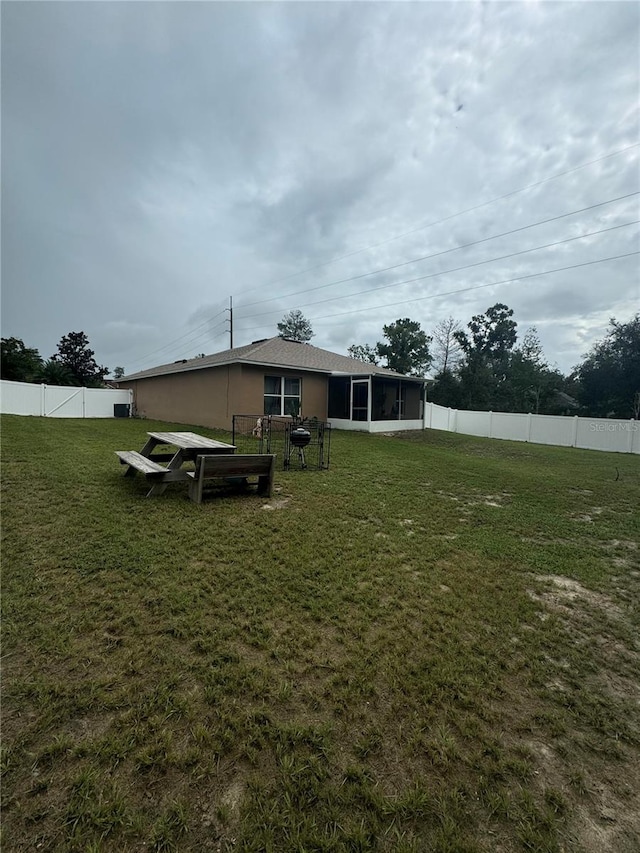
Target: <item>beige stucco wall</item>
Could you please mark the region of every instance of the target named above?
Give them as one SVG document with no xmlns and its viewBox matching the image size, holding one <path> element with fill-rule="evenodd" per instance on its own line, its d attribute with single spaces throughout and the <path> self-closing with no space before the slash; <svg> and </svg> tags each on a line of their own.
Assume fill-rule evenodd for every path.
<svg viewBox="0 0 640 853">
<path fill-rule="evenodd" d="M 301 388 L 301 416 L 310 418 L 315 416 L 322 421 L 326 421 L 327 417 L 328 392 L 327 377 L 321 374 L 307 373 L 301 371 L 264 367 L 255 367 L 247 365 L 242 365 L 242 380 L 239 384 L 234 402 L 236 406 L 234 413 L 239 414 L 261 414 L 263 410 L 264 388 L 264 376 L 282 376 L 286 378 L 298 378 L 302 379 Z"/>
<path fill-rule="evenodd" d="M 230 429 L 232 412 L 230 408 L 229 390 L 236 386 L 240 377 L 240 367 L 236 365 L 214 368 L 209 368 L 166 376 L 153 377 L 120 384 L 120 387 L 131 387 L 134 393 L 134 402 L 136 414 L 143 417 L 180 423 Z"/>
<path fill-rule="evenodd" d="M 291 370 L 235 364 L 230 366 L 210 368 L 119 383 L 119 387 L 133 389 L 135 410 L 139 416 L 185 424 L 231 429 L 233 414 L 263 414 L 264 375 L 276 375 L 302 379 L 302 416 L 327 420 L 327 378 L 323 375 Z"/>
</svg>

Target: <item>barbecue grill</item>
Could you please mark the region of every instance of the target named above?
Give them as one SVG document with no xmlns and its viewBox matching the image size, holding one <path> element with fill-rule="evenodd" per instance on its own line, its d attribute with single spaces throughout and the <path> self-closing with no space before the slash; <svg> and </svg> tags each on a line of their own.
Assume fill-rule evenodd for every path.
<svg viewBox="0 0 640 853">
<path fill-rule="evenodd" d="M 325 470 L 329 468 L 330 444 L 331 429 L 330 424 L 321 422 L 314 418 L 301 420 L 288 417 L 255 414 L 253 415 L 233 415 L 233 431 L 232 444 L 237 447 L 237 453 L 276 453 L 278 462 L 284 470 L 292 468 Z"/>
<path fill-rule="evenodd" d="M 296 450 L 298 459 L 302 468 L 306 468 L 306 463 L 304 450 L 309 444 L 311 440 L 311 432 L 303 427 L 299 427 L 290 431 L 289 451 L 285 463 L 285 467 L 289 469 L 292 455 Z"/>
</svg>

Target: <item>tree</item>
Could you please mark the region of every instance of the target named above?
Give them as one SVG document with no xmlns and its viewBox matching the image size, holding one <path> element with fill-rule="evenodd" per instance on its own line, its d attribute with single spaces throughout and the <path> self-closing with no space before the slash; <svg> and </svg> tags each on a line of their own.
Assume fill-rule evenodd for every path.
<svg viewBox="0 0 640 853">
<path fill-rule="evenodd" d="M 460 344 L 455 337 L 455 333 L 461 331 L 460 323 L 450 316 L 436 325 L 433 331 L 432 336 L 434 344 L 433 351 L 433 363 L 438 374 L 447 371 L 453 371 L 461 359 L 461 349 Z"/>
<path fill-rule="evenodd" d="M 500 302 L 488 309 L 484 315 L 475 315 L 467 326 L 469 334 L 463 331 L 454 331 L 454 336 L 467 358 L 480 356 L 494 364 L 503 363 L 506 355 L 510 352 L 516 342 L 517 336 L 517 323 L 510 319 L 513 315 L 513 310 Z"/>
<path fill-rule="evenodd" d="M 447 369 L 442 371 L 435 376 L 435 380 L 433 386 L 428 389 L 428 400 L 439 405 L 454 408 L 460 408 L 461 404 L 461 392 L 460 381 L 452 370 Z"/>
<path fill-rule="evenodd" d="M 517 338 L 517 323 L 511 319 L 514 312 L 501 302 L 491 307 L 482 315 L 475 315 L 467 325 L 468 331 L 456 331 L 453 336 L 459 344 L 463 354 L 463 360 L 458 372 L 464 406 L 469 409 L 489 409 L 502 410 L 509 407 L 505 399 L 509 357 Z"/>
<path fill-rule="evenodd" d="M 378 356 L 386 359 L 386 366 L 390 369 L 406 375 L 423 376 L 428 368 L 432 359 L 429 349 L 429 345 L 432 339 L 422 330 L 419 323 L 408 318 L 400 319 L 389 325 L 383 326 L 383 334 L 389 343 L 378 342 L 376 347 Z"/>
<path fill-rule="evenodd" d="M 309 321 L 305 318 L 300 310 L 296 309 L 291 311 L 283 317 L 282 321 L 277 324 L 279 332 L 279 337 L 301 342 L 308 342 L 314 335 Z"/>
<path fill-rule="evenodd" d="M 77 384 L 75 377 L 68 367 L 60 362 L 50 359 L 45 362 L 40 372 L 38 379 L 45 384 L 61 386 L 73 386 Z"/>
<path fill-rule="evenodd" d="M 37 349 L 26 347 L 22 339 L 13 337 L 1 339 L 0 355 L 1 359 L 1 379 L 25 382 L 36 382 L 43 365 L 43 361 Z"/>
<path fill-rule="evenodd" d="M 533 326 L 525 334 L 520 345 L 514 349 L 510 357 L 507 381 L 509 392 L 509 403 L 508 410 L 516 412 L 549 413 L 558 409 L 557 397 L 558 392 L 564 384 L 564 378 L 559 371 L 551 369 L 544 358 L 541 343 Z"/>
<path fill-rule="evenodd" d="M 610 327 L 604 340 L 595 344 L 591 351 L 586 355 L 583 363 L 576 368 L 576 376 L 579 384 L 578 397 L 579 401 L 592 416 L 627 418 L 640 418 L 640 314 L 636 314 L 628 323 L 619 323 L 613 317 L 610 321 Z"/>
<path fill-rule="evenodd" d="M 121 366 L 116 366 L 113 372 L 114 379 L 118 379 L 122 378 L 125 374 L 124 368 Z"/>
<path fill-rule="evenodd" d="M 351 358 L 370 364 L 377 365 L 378 363 L 378 355 L 376 349 L 367 344 L 361 345 L 354 345 L 356 344 L 348 346 L 347 351 Z"/>
<path fill-rule="evenodd" d="M 86 386 L 101 386 L 105 377 L 109 372 L 108 367 L 98 366 L 94 358 L 95 352 L 89 348 L 89 340 L 84 332 L 71 332 L 61 338 L 58 348 L 58 352 L 52 356 L 51 360 L 67 367 L 74 379 L 74 384 Z"/>
</svg>

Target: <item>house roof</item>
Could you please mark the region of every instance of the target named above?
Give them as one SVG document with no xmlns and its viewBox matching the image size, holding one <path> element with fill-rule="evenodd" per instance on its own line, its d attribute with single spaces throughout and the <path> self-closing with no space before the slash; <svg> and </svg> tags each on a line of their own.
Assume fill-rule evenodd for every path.
<svg viewBox="0 0 640 853">
<path fill-rule="evenodd" d="M 238 363 L 252 365 L 302 370 L 327 374 L 341 374 L 401 378 L 422 383 L 422 377 L 408 377 L 394 371 L 338 354 L 307 344 L 280 337 L 273 337 L 210 355 L 171 363 L 124 376 L 120 381 L 124 382 L 134 380 L 174 374 Z"/>
</svg>

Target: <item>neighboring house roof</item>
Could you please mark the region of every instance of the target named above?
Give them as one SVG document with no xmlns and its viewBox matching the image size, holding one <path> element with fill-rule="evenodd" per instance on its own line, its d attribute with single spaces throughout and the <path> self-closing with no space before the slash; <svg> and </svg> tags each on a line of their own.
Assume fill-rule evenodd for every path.
<svg viewBox="0 0 640 853">
<path fill-rule="evenodd" d="M 419 382 L 425 381 L 418 377 L 408 377 L 391 370 L 341 355 L 303 343 L 280 337 L 274 337 L 254 342 L 249 345 L 223 351 L 212 355 L 170 363 L 122 377 L 120 381 L 126 381 L 180 373 L 238 363 L 316 372 L 328 374 L 361 374 L 366 377 L 372 375 L 391 378 L 401 378 Z"/>
<path fill-rule="evenodd" d="M 554 389 L 555 398 L 557 403 L 560 404 L 565 405 L 569 408 L 579 408 L 579 404 L 577 400 L 573 397 L 564 392 L 557 389 Z"/>
</svg>

